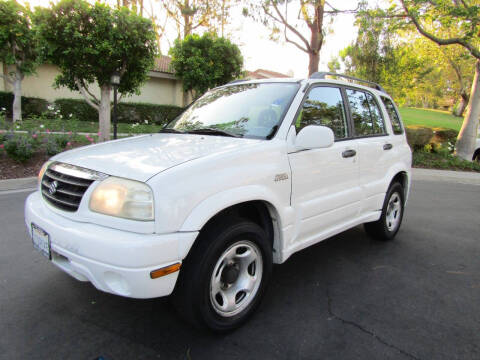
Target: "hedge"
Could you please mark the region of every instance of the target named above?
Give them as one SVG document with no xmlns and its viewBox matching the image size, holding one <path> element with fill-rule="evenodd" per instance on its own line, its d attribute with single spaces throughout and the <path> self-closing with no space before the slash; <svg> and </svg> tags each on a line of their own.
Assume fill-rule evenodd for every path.
<svg viewBox="0 0 480 360">
<path fill-rule="evenodd" d="M 26 97 L 22 96 L 22 114 L 24 117 L 35 116 L 39 116 L 48 110 L 47 108 L 49 104 L 47 100 L 39 98 L 30 97 Z M 12 111 L 14 97 L 13 93 L 0 91 L 0 108 L 5 108 L 6 110 L 7 117 L 13 117 L 13 109 Z"/>
<path fill-rule="evenodd" d="M 178 116 L 185 108 L 172 105 L 161 105 L 145 103 L 133 103 L 119 103 L 117 109 L 117 116 L 118 122 L 134 124 L 135 123 L 144 123 L 146 119 L 149 124 L 163 125 Z M 83 121 L 98 122 L 98 112 L 89 105 L 85 100 L 77 99 L 56 99 L 53 104 L 64 118 L 69 118 L 71 113 L 78 120 Z M 48 106 L 50 103 L 46 100 L 38 98 L 22 97 L 22 111 L 23 117 L 46 115 L 54 117 L 53 112 L 48 112 Z M 3 107 L 7 109 L 7 117 L 12 117 L 13 94 L 8 92 L 0 92 L 0 108 Z"/>
</svg>

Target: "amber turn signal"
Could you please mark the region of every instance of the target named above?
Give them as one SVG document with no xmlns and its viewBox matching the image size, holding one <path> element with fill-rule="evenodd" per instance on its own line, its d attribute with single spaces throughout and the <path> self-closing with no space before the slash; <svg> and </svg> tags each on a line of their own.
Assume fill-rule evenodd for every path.
<svg viewBox="0 0 480 360">
<path fill-rule="evenodd" d="M 153 279 L 155 279 L 175 272 L 179 270 L 181 266 L 181 263 L 176 263 L 174 264 L 169 266 L 154 270 L 150 272 L 150 277 Z"/>
</svg>

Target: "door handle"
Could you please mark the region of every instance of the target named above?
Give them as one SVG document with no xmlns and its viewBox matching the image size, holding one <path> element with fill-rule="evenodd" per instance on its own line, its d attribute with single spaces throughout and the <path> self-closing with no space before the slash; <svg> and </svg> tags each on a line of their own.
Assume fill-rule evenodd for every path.
<svg viewBox="0 0 480 360">
<path fill-rule="evenodd" d="M 389 143 L 387 143 L 383 145 L 383 150 L 389 150 L 393 148 L 393 145 Z"/>
<path fill-rule="evenodd" d="M 350 150 L 346 150 L 342 152 L 342 157 L 345 158 L 354 157 L 356 155 L 356 151 L 352 149 L 348 149 Z"/>
</svg>

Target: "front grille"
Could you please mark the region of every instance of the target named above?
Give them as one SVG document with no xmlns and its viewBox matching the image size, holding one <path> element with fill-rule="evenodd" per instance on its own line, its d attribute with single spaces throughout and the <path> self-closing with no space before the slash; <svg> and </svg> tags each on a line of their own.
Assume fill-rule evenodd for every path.
<svg viewBox="0 0 480 360">
<path fill-rule="evenodd" d="M 49 166 L 42 179 L 41 186 L 41 191 L 45 200 L 52 205 L 62 210 L 72 212 L 77 211 L 83 196 L 88 188 L 98 177 L 94 176 L 92 171 L 85 169 L 75 167 L 66 164 L 54 163 Z M 81 175 L 84 177 L 75 176 L 65 173 L 65 170 L 73 170 L 77 175 Z"/>
</svg>

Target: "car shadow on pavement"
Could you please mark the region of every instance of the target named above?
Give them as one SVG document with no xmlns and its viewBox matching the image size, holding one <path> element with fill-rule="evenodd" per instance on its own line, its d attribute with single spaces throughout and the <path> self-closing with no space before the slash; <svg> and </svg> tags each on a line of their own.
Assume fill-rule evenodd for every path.
<svg viewBox="0 0 480 360">
<path fill-rule="evenodd" d="M 311 352 L 318 351 L 317 346 L 322 346 L 323 351 L 340 346 L 335 336 L 342 325 L 331 311 L 330 286 L 342 278 L 352 277 L 349 271 L 339 271 L 339 267 L 344 263 L 354 264 L 348 268 L 357 271 L 367 257 L 378 252 L 386 252 L 386 244 L 371 241 L 360 226 L 295 254 L 283 264 L 275 266 L 267 293 L 260 307 L 251 319 L 241 328 L 231 333 L 224 335 L 213 334 L 207 331 L 194 328 L 180 318 L 168 298 L 142 300 L 130 299 L 99 292 L 87 283 L 79 283 L 72 280 L 70 286 L 75 294 L 75 308 L 70 302 L 62 303 L 58 299 L 55 305 L 62 311 L 67 313 L 78 321 L 106 332 L 115 337 L 149 350 L 164 359 L 177 358 L 209 358 L 236 357 L 249 358 L 253 353 L 262 354 L 268 357 L 295 357 L 304 350 L 307 356 Z M 97 348 L 97 355 L 109 360 L 120 356 L 111 345 L 104 348 Z M 318 333 L 314 337 L 322 340 L 315 345 L 304 346 L 305 339 L 312 336 L 312 332 Z"/>
</svg>

